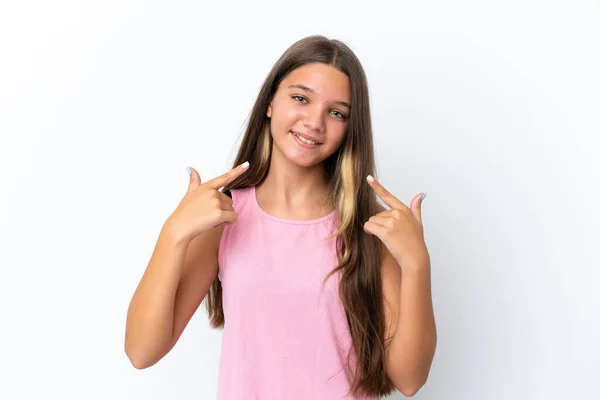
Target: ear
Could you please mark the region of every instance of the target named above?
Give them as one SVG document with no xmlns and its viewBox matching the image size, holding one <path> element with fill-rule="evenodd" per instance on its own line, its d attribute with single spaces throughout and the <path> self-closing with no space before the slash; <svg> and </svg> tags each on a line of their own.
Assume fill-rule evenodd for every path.
<svg viewBox="0 0 600 400">
<path fill-rule="evenodd" d="M 266 114 L 268 118 L 271 118 L 272 110 L 271 103 L 269 103 Z"/>
</svg>

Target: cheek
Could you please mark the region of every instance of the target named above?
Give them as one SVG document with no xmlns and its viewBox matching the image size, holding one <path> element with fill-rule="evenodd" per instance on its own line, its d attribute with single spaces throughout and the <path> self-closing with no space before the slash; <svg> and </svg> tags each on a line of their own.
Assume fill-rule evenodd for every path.
<svg viewBox="0 0 600 400">
<path fill-rule="evenodd" d="M 272 116 L 271 122 L 273 127 L 278 131 L 285 131 L 281 133 L 287 133 L 287 131 L 293 127 L 298 121 L 302 121 L 304 117 L 301 110 L 295 107 L 280 107 Z"/>
<path fill-rule="evenodd" d="M 329 137 L 331 142 L 336 148 L 339 147 L 344 140 L 346 135 L 347 130 L 347 126 L 345 125 L 343 126 L 337 125 L 332 127 L 329 131 L 330 133 Z"/>
<path fill-rule="evenodd" d="M 304 115 L 303 110 L 299 107 L 289 106 L 289 107 L 284 108 L 282 118 L 289 122 L 290 121 L 294 122 L 298 121 L 302 121 L 304 119 Z"/>
<path fill-rule="evenodd" d="M 328 157 L 337 151 L 340 147 L 344 141 L 345 137 L 345 132 L 335 132 L 337 133 L 328 136 L 328 140 L 325 148 L 323 148 L 323 153 Z"/>
</svg>

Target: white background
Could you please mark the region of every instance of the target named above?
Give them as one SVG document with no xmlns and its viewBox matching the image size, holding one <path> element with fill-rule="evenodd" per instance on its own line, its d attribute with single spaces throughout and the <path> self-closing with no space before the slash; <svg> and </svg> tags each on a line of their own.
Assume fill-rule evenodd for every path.
<svg viewBox="0 0 600 400">
<path fill-rule="evenodd" d="M 230 167 L 250 109 L 263 79 L 282 52 L 296 40 L 313 33 L 344 40 L 360 57 L 369 78 L 379 178 L 404 203 L 422 190 L 429 194 L 422 207 L 426 238 L 432 261 L 434 302 L 439 340 L 429 380 L 414 399 L 598 399 L 600 364 L 599 223 L 600 4 L 596 1 L 495 1 L 304 2 L 258 1 L 207 5 L 199 1 L 118 1 L 3 1 L 0 6 L 0 315 L 0 399 L 215 399 L 222 332 L 210 329 L 203 304 L 173 351 L 153 367 L 139 372 L 130 365 L 123 350 L 126 311 L 131 297 L 149 259 L 162 223 L 177 205 L 188 185 L 187 165 L 195 166 L 206 180 L 224 172 Z"/>
</svg>

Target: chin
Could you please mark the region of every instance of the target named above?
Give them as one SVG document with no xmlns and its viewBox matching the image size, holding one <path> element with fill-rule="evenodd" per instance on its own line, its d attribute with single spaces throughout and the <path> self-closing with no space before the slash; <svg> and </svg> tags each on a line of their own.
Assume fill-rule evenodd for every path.
<svg viewBox="0 0 600 400">
<path fill-rule="evenodd" d="M 324 161 L 324 159 L 318 158 L 314 158 L 300 157 L 293 155 L 286 155 L 286 157 L 289 161 L 298 166 L 307 168 L 312 167 L 319 164 Z"/>
</svg>

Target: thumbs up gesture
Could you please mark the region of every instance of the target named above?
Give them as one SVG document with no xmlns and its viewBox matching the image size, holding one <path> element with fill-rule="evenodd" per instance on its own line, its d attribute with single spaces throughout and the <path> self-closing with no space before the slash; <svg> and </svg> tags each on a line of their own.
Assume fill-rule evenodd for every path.
<svg viewBox="0 0 600 400">
<path fill-rule="evenodd" d="M 167 221 L 178 239 L 190 241 L 202 233 L 222 224 L 234 223 L 238 216 L 233 207 L 231 198 L 218 190 L 229 184 L 248 169 L 249 163 L 245 162 L 228 172 L 202 184 L 200 174 L 194 169 L 190 167 L 190 180 L 187 191 L 177 207 L 169 217 Z"/>
</svg>

